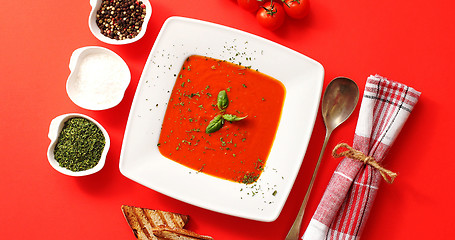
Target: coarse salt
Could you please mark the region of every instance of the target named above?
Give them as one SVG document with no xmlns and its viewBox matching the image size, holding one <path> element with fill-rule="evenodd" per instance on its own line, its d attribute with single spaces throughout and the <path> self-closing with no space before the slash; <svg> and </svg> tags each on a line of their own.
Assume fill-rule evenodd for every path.
<svg viewBox="0 0 455 240">
<path fill-rule="evenodd" d="M 129 71 L 126 65 L 120 57 L 106 53 L 92 53 L 94 54 L 89 54 L 82 58 L 78 70 L 75 75 L 73 96 L 78 105 L 83 106 L 91 106 L 98 105 L 98 109 L 103 108 L 107 108 L 114 102 L 119 102 L 123 96 L 126 86 L 124 85 L 130 83 L 124 79 L 129 79 Z"/>
</svg>

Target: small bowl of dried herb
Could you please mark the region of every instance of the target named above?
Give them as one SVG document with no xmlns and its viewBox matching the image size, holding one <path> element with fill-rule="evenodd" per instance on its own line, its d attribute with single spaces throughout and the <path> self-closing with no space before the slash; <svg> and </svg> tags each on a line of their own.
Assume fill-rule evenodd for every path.
<svg viewBox="0 0 455 240">
<path fill-rule="evenodd" d="M 144 36 L 149 21 L 152 13 L 152 8 L 149 0 L 90 0 L 90 4 L 92 7 L 89 17 L 89 27 L 93 35 L 98 39 L 103 42 L 116 45 L 127 44 L 134 42 L 140 39 Z"/>
<path fill-rule="evenodd" d="M 110 145 L 110 139 L 106 130 L 95 120 L 85 115 L 76 113 L 69 113 L 57 117 L 52 120 L 49 129 L 48 137 L 51 141 L 47 154 L 49 163 L 54 169 L 63 174 L 71 176 L 86 176 L 100 171 L 104 166 L 106 158 Z"/>
</svg>

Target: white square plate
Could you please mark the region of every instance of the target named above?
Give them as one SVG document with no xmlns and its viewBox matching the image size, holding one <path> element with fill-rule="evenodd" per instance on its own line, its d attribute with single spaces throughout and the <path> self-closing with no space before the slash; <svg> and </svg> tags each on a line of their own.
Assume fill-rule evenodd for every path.
<svg viewBox="0 0 455 240">
<path fill-rule="evenodd" d="M 279 215 L 290 192 L 301 165 L 311 135 L 318 110 L 324 75 L 324 70 L 321 64 L 297 52 L 257 36 L 224 26 L 197 20 L 179 17 L 171 17 L 164 24 L 151 51 L 145 66 L 134 98 L 125 132 L 119 166 L 122 174 L 128 178 L 161 193 L 182 201 L 210 210 L 244 218 L 267 222 L 274 221 Z M 157 147 L 161 127 L 167 106 L 176 78 L 185 59 L 189 56 L 197 54 L 252 67 L 282 82 L 287 89 L 280 122 L 272 148 L 266 163 L 264 171 L 256 183 L 247 185 L 217 178 L 188 168 L 162 156 Z"/>
</svg>

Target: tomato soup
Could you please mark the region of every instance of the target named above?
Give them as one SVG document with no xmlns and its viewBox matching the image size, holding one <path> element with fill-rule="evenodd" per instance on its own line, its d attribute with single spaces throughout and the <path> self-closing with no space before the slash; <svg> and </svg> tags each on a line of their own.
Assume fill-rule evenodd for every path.
<svg viewBox="0 0 455 240">
<path fill-rule="evenodd" d="M 250 68 L 204 56 L 192 55 L 186 59 L 177 77 L 166 111 L 158 144 L 160 153 L 167 158 L 200 172 L 229 180 L 248 184 L 256 181 L 262 173 L 274 140 L 280 118 L 285 96 L 285 89 L 282 83 L 271 77 Z M 206 131 L 213 126 L 217 129 L 213 131 Z M 219 103 L 220 94 L 225 103 Z M 218 125 L 212 125 L 215 119 Z"/>
</svg>

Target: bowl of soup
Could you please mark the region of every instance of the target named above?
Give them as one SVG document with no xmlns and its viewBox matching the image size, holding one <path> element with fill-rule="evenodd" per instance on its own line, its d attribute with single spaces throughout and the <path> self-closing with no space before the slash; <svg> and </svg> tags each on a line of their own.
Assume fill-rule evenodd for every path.
<svg viewBox="0 0 455 240">
<path fill-rule="evenodd" d="M 171 17 L 164 24 L 150 53 L 139 82 L 132 105 L 123 141 L 119 167 L 124 176 L 151 189 L 179 200 L 214 211 L 243 218 L 267 222 L 273 221 L 279 216 L 297 176 L 310 139 L 319 105 L 324 74 L 323 66 L 309 57 L 266 39 L 228 27 L 203 21 L 179 17 Z M 200 36 L 214 36 L 211 38 L 200 38 Z"/>
</svg>

